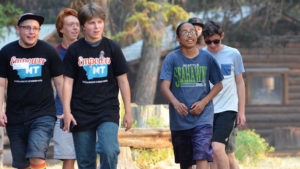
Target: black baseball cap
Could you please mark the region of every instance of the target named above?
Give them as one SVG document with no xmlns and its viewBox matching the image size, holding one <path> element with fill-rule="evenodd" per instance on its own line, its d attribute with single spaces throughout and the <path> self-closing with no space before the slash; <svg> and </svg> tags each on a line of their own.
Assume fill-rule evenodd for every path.
<svg viewBox="0 0 300 169">
<path fill-rule="evenodd" d="M 203 27 L 204 25 L 201 20 L 200 18 L 194 17 L 192 18 L 191 18 L 187 21 L 190 23 L 194 25 L 200 26 Z"/>
<path fill-rule="evenodd" d="M 44 21 L 44 17 L 42 16 L 31 13 L 26 13 L 24 14 L 19 17 L 17 25 L 19 26 L 21 22 L 23 22 L 25 20 L 32 19 L 38 21 L 38 22 L 40 26 L 42 25 Z"/>
</svg>

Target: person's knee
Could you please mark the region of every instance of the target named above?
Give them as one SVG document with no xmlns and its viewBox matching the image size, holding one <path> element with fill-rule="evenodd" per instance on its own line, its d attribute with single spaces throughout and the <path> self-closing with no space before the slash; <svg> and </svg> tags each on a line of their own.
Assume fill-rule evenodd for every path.
<svg viewBox="0 0 300 169">
<path fill-rule="evenodd" d="M 109 158 L 113 158 L 117 156 L 118 156 L 118 155 L 120 151 L 118 147 L 107 147 L 105 148 L 102 149 L 102 152 L 99 153 L 103 154 Z"/>
<path fill-rule="evenodd" d="M 222 153 L 225 153 L 225 144 L 217 142 L 213 142 L 212 145 L 213 150 L 215 155 Z"/>
<path fill-rule="evenodd" d="M 231 153 L 227 154 L 227 155 L 229 162 L 230 163 L 234 162 L 235 158 L 234 153 Z"/>
<path fill-rule="evenodd" d="M 228 153 L 227 155 L 229 159 L 234 159 L 235 157 L 234 158 L 234 153 Z"/>
<path fill-rule="evenodd" d="M 30 164 L 34 164 L 37 165 L 45 163 L 45 160 L 40 158 L 30 158 Z"/>
</svg>

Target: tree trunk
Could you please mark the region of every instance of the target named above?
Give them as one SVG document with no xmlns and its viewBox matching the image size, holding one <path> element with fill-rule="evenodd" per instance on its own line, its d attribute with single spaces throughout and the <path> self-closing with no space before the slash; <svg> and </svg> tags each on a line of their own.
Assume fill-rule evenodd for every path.
<svg viewBox="0 0 300 169">
<path fill-rule="evenodd" d="M 135 84 L 134 100 L 138 105 L 142 105 L 153 104 L 154 102 L 155 95 L 158 75 L 158 70 L 160 58 L 161 48 L 154 45 L 158 42 L 155 42 L 154 37 L 150 37 L 150 40 L 148 41 L 144 38 L 141 57 L 138 71 Z"/>
<path fill-rule="evenodd" d="M 139 105 L 145 105 L 154 103 L 155 96 L 157 84 L 158 74 L 158 70 L 160 62 L 161 52 L 161 46 L 162 40 L 163 30 L 166 26 L 163 16 L 158 12 L 154 15 L 155 21 L 152 22 L 150 27 L 143 30 L 143 43 L 141 57 L 138 71 L 135 84 L 134 100 L 133 101 Z M 166 0 L 153 0 L 161 5 L 168 2 Z"/>
<path fill-rule="evenodd" d="M 98 1 L 100 5 L 105 11 L 106 16 L 105 25 L 105 29 L 104 27 L 105 32 L 108 32 L 109 30 L 110 24 L 109 20 L 110 22 L 110 15 L 109 6 L 108 4 L 109 0 L 96 0 L 97 3 Z"/>
</svg>

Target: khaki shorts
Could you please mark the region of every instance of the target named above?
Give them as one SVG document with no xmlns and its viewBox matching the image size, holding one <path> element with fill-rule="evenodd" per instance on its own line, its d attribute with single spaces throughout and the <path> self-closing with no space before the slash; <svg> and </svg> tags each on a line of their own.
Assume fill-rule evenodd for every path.
<svg viewBox="0 0 300 169">
<path fill-rule="evenodd" d="M 63 131 L 60 127 L 60 119 L 57 119 L 54 130 L 53 140 L 54 144 L 54 159 L 58 159 L 62 160 L 67 159 L 76 159 L 75 150 L 74 146 L 72 133 L 66 132 L 68 131 Z"/>
<path fill-rule="evenodd" d="M 234 153 L 236 149 L 236 139 L 238 130 L 237 128 L 233 128 L 233 129 L 229 137 L 228 142 L 225 148 L 225 150 L 227 154 Z"/>
</svg>

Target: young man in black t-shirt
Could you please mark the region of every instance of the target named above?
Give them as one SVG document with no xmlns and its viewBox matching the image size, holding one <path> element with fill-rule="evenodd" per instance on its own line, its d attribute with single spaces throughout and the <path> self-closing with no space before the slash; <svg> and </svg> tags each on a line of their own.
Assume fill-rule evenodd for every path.
<svg viewBox="0 0 300 169">
<path fill-rule="evenodd" d="M 62 86 L 63 82 L 60 59 L 55 49 L 48 44 L 38 39 L 40 27 L 44 20 L 42 16 L 26 13 L 20 17 L 16 28 L 20 38 L 19 40 L 12 42 L 3 47 L 0 52 L 0 126 L 6 127 L 10 143 L 13 158 L 13 162 L 12 166 L 16 168 L 36 168 L 34 169 L 46 168 L 46 164 L 45 160 L 50 140 L 51 139 L 56 118 L 56 111 L 51 80 L 53 77 L 57 92 L 61 97 L 62 91 Z M 2 110 L 4 99 L 4 93 L 6 81 L 8 81 L 6 107 L 6 114 Z"/>
<path fill-rule="evenodd" d="M 130 102 L 130 90 L 127 75 L 128 69 L 126 61 L 120 47 L 116 43 L 109 39 L 102 36 L 104 27 L 105 15 L 104 10 L 94 3 L 83 5 L 78 12 L 78 17 L 81 26 L 84 32 L 85 37 L 72 44 L 68 49 L 63 61 L 64 71 L 63 107 L 64 111 L 64 130 L 72 131 L 73 135 L 76 154 L 79 169 L 96 169 L 96 156 L 99 152 L 101 160 L 100 169 L 116 169 L 119 151 L 118 134 L 119 112 L 119 107 L 118 94 L 120 88 L 125 107 L 125 114 L 123 120 L 123 124 L 127 130 L 131 128 L 132 122 Z M 76 125 L 72 128 L 70 124 L 71 122 Z"/>
</svg>

